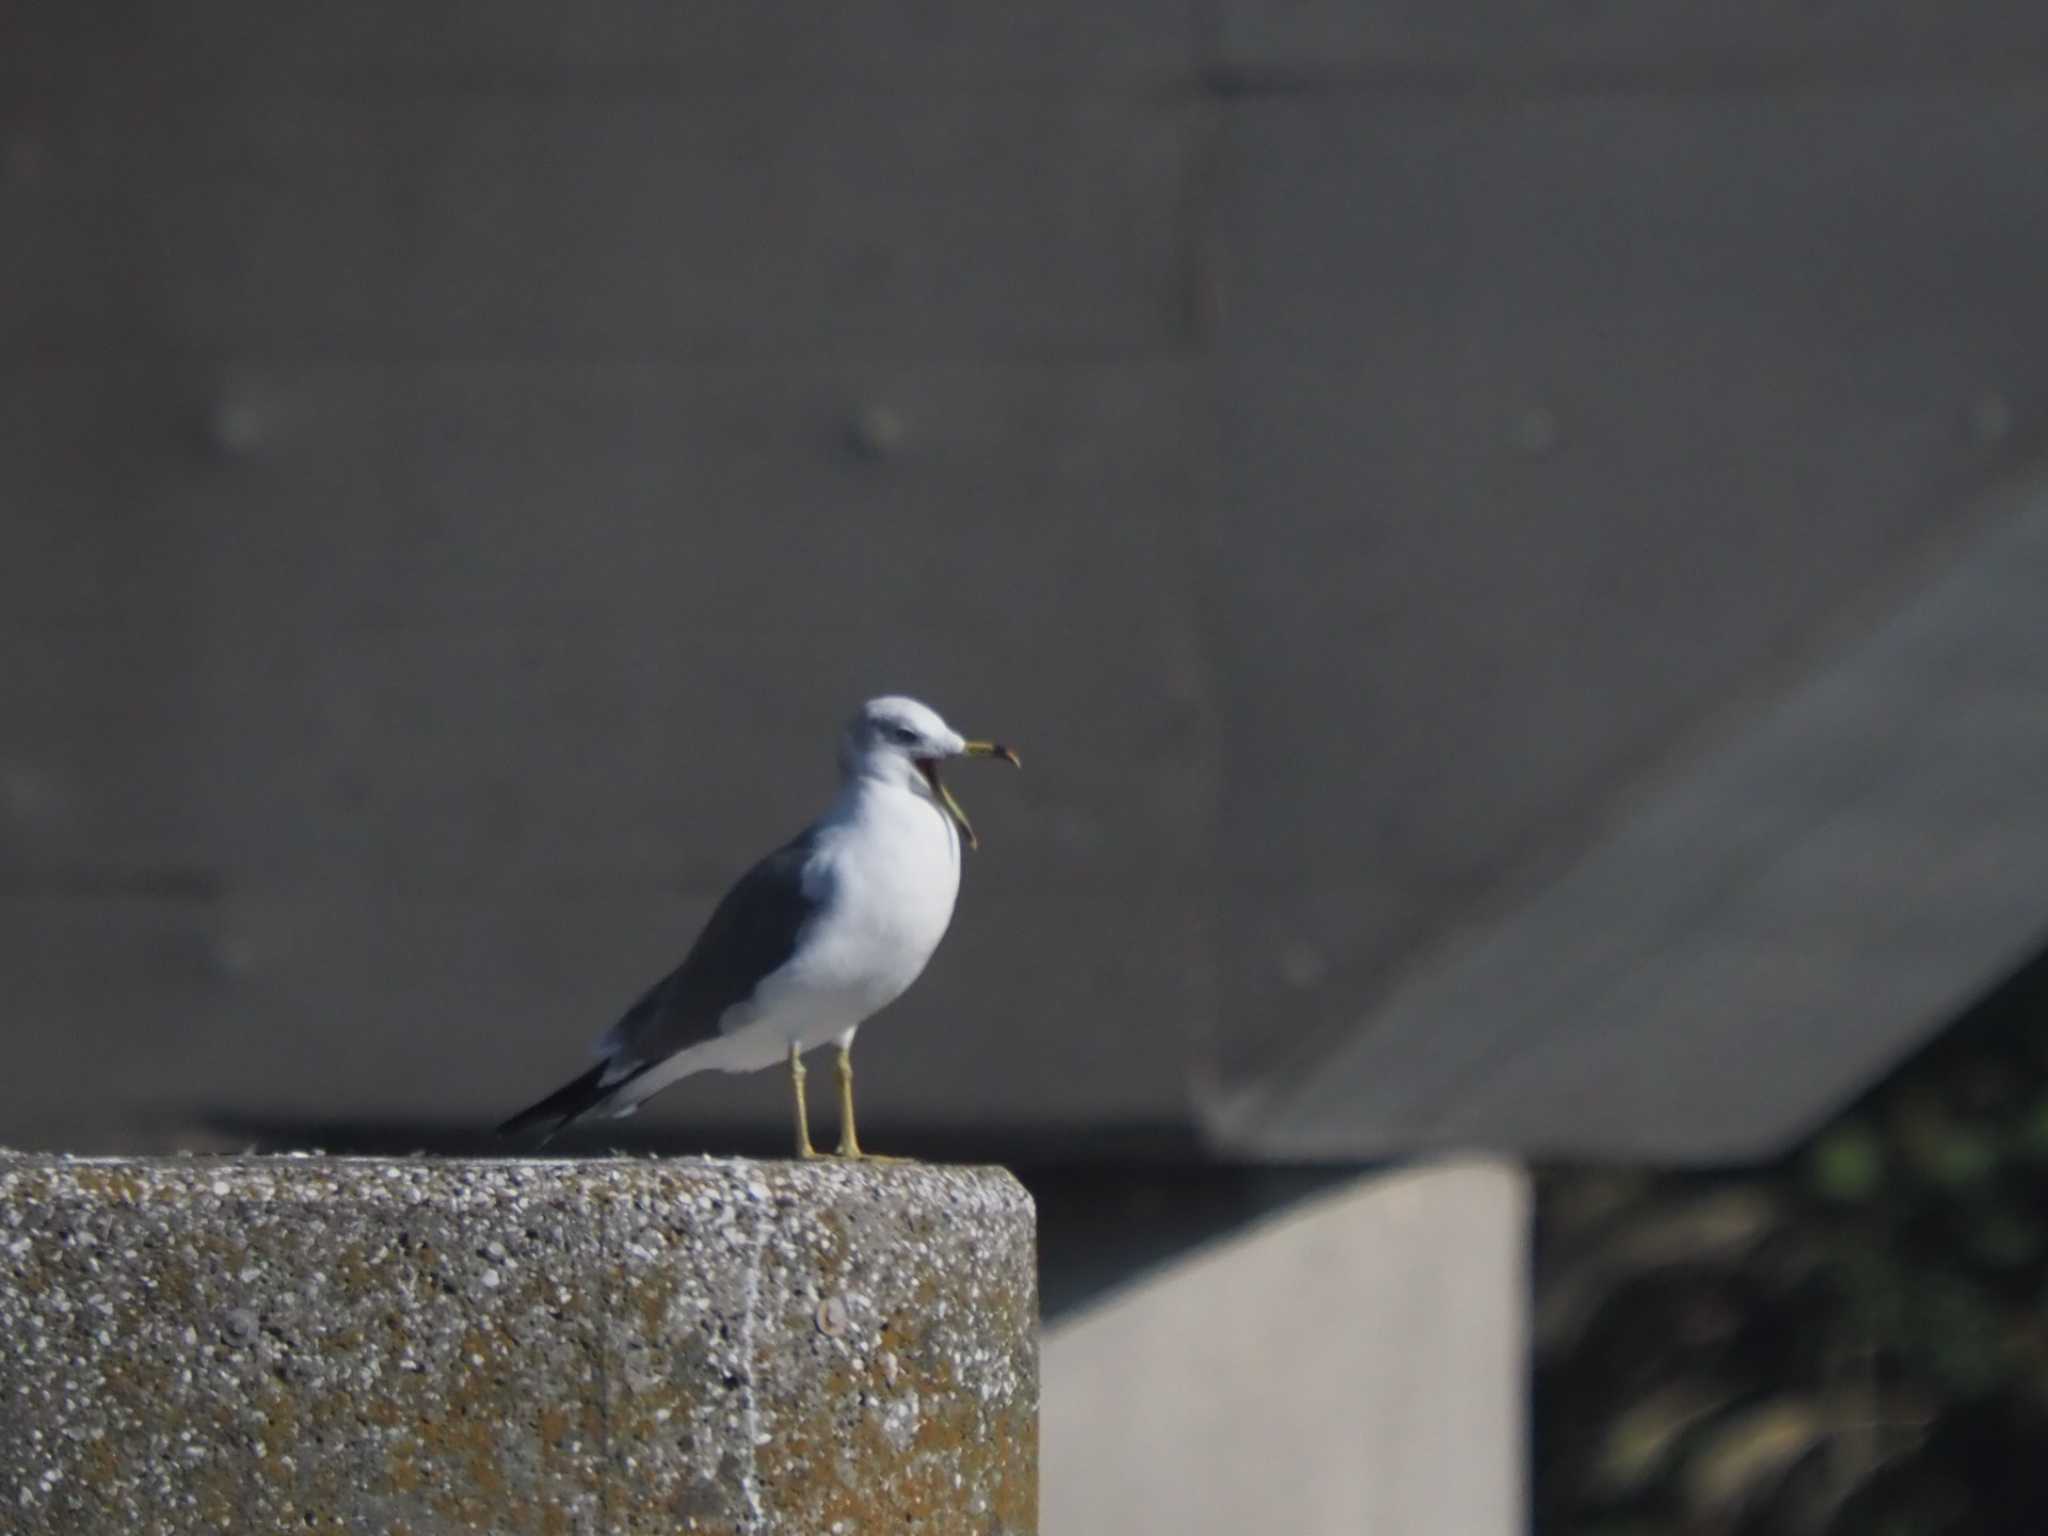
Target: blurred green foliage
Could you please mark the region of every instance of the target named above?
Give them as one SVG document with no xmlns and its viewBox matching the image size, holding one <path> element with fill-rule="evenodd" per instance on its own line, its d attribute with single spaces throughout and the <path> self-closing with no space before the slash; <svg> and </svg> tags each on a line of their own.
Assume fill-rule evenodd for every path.
<svg viewBox="0 0 2048 1536">
<path fill-rule="evenodd" d="M 2029 967 L 1879 1087 L 1774 1165 L 1713 1176 L 1607 1169 L 1552 1169 L 1539 1174 L 1534 1489 L 1538 1530 L 1565 1536 L 1931 1536 L 2048 1531 L 2048 958 Z"/>
</svg>

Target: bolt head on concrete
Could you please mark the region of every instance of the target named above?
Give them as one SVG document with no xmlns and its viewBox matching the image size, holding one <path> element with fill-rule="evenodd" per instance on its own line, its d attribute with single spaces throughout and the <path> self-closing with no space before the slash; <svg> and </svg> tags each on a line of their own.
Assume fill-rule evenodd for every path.
<svg viewBox="0 0 2048 1536">
<path fill-rule="evenodd" d="M 446 1162 L 312 1157 L 100 1161 L 0 1154 L 0 1528 L 30 1536 L 292 1530 L 569 1536 L 638 1532 L 1032 1533 L 1036 1526 L 1037 1373 L 1034 1220 L 1029 1198 L 1008 1174 L 986 1169 L 684 1160 Z"/>
</svg>

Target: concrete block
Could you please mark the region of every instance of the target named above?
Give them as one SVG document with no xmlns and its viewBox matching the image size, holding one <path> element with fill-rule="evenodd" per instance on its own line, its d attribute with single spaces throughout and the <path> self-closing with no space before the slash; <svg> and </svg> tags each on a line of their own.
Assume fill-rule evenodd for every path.
<svg viewBox="0 0 2048 1536">
<path fill-rule="evenodd" d="M 1115 1536 L 1143 1530 L 1207 1536 L 1273 1531 L 1308 1536 L 1419 1532 L 1514 1536 L 1525 1529 L 1528 1186 L 1523 1172 L 1509 1164 L 1471 1161 L 1369 1176 L 1172 1266 L 1060 1324 L 1045 1340 L 1045 1527 L 1066 1536 Z"/>
<path fill-rule="evenodd" d="M 1029 1198 L 1009 1175 L 985 1169 L 655 1160 L 453 1162 L 312 1157 L 98 1161 L 0 1153 L 0 1527 L 20 1536 L 295 1531 L 562 1536 L 644 1532 L 1035 1532 L 1037 1366 L 1034 1216 Z"/>
</svg>

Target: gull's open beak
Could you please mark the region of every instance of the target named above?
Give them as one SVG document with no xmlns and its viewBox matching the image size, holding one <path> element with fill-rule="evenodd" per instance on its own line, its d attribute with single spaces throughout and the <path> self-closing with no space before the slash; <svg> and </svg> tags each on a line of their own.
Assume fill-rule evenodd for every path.
<svg viewBox="0 0 2048 1536">
<path fill-rule="evenodd" d="M 969 849 L 978 849 L 978 839 L 965 813 L 940 776 L 938 759 L 932 758 L 918 758 L 917 764 L 940 802 L 959 827 L 963 841 Z M 1000 758 L 1021 769 L 1021 761 L 1013 750 L 1002 744 L 985 741 L 966 741 L 961 750 L 961 756 Z"/>
</svg>

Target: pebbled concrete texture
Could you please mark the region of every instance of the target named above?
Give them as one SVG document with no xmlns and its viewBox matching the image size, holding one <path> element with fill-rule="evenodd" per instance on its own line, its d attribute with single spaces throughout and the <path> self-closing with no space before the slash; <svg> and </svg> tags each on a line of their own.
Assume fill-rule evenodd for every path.
<svg viewBox="0 0 2048 1536">
<path fill-rule="evenodd" d="M 1038 1360 L 1034 1209 L 1016 1180 L 994 1169 L 690 1160 L 72 1159 L 0 1153 L 0 1528 L 19 1536 L 292 1531 L 573 1536 L 644 1532 L 967 1533 L 1023 1536 L 1036 1530 Z"/>
</svg>

